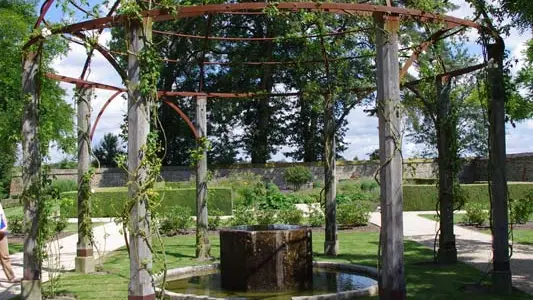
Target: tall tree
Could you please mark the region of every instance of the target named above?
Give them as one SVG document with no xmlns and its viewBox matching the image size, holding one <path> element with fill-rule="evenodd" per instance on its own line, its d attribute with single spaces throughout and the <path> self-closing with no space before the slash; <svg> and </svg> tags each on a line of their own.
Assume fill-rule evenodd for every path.
<svg viewBox="0 0 533 300">
<path fill-rule="evenodd" d="M 102 167 L 117 167 L 117 163 L 116 160 L 119 155 L 124 154 L 124 152 L 119 144 L 118 136 L 111 133 L 106 133 L 103 137 L 99 144 L 94 148 L 93 153 L 96 159 L 94 163 Z"/>
<path fill-rule="evenodd" d="M 20 132 L 23 109 L 23 101 L 20 101 L 20 92 L 22 88 L 21 77 L 22 69 L 21 65 L 22 47 L 31 32 L 36 19 L 34 1 L 16 0 L 0 0 L 0 7 L 0 65 L 0 123 L 0 138 L 3 142 L 0 146 L 1 157 L 0 162 L 0 187 L 7 188 L 11 178 L 11 170 L 16 158 L 16 146 L 21 140 Z M 42 78 L 40 117 L 41 128 L 39 133 L 41 142 L 42 153 L 48 153 L 49 146 L 53 143 L 57 146 L 58 150 L 70 153 L 74 150 L 75 139 L 73 121 L 74 109 L 64 99 L 65 93 L 59 86 L 57 82 Z M 49 66 L 53 58 L 65 50 L 65 44 L 55 38 L 51 38 L 46 44 L 43 54 L 43 72 L 54 72 Z"/>
</svg>

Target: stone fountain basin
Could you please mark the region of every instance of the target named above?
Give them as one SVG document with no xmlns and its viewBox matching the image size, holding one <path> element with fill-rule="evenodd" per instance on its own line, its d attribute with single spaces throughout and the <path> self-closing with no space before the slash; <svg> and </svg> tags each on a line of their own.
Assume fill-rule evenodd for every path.
<svg viewBox="0 0 533 300">
<path fill-rule="evenodd" d="M 310 228 L 296 225 L 246 225 L 227 228 L 220 230 L 220 261 L 221 287 L 228 290 L 241 291 L 254 291 L 258 292 L 279 291 L 309 288 L 312 284 L 313 269 L 312 264 L 312 233 Z"/>
<path fill-rule="evenodd" d="M 352 273 L 370 278 L 376 280 L 375 284 L 365 288 L 350 290 L 334 293 L 325 293 L 306 296 L 296 296 L 289 298 L 293 300 L 325 300 L 354 299 L 355 297 L 370 296 L 374 296 L 378 295 L 378 286 L 377 282 L 378 274 L 376 268 L 352 264 L 348 264 L 329 262 L 315 262 L 313 264 L 313 268 Z M 220 267 L 219 263 L 209 264 L 210 265 L 192 266 L 172 269 L 167 271 L 167 282 L 176 280 L 185 279 L 220 271 Z M 227 297 L 221 298 L 195 294 L 180 293 L 164 290 L 165 296 L 173 300 L 194 300 L 198 299 L 209 300 L 217 300 L 228 299 Z M 162 278 L 158 278 L 159 283 Z M 234 299 L 243 299 L 241 298 L 231 298 Z"/>
</svg>

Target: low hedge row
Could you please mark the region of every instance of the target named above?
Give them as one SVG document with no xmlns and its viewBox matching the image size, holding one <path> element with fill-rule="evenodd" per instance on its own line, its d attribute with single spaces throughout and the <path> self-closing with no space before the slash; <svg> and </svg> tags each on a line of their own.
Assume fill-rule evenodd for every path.
<svg viewBox="0 0 533 300">
<path fill-rule="evenodd" d="M 125 202 L 128 196 L 127 188 L 107 188 L 103 189 L 99 189 L 92 195 L 93 207 L 92 217 L 112 217 L 117 216 L 122 209 Z M 174 206 L 178 206 L 189 207 L 193 215 L 196 215 L 196 190 L 193 188 L 187 188 L 183 189 L 157 189 L 162 199 L 160 211 L 164 212 Z M 224 215 L 231 215 L 233 207 L 232 200 L 232 191 L 228 188 L 212 188 L 208 190 L 208 204 L 209 208 L 221 210 Z M 77 217 L 77 207 L 75 199 L 77 199 L 77 192 L 66 192 L 61 194 L 61 198 L 71 199 L 73 205 L 68 206 L 65 211 L 60 212 L 70 217 Z"/>
<path fill-rule="evenodd" d="M 438 188 L 434 185 L 404 185 L 403 187 L 404 211 L 430 211 L 435 210 L 435 206 L 438 199 Z M 488 184 L 462 184 L 461 187 L 465 194 L 467 204 L 468 203 L 479 203 L 488 209 L 489 203 Z M 512 182 L 508 184 L 509 195 L 511 199 L 517 199 L 522 198 L 532 190 L 533 190 L 533 182 L 514 183 Z"/>
</svg>

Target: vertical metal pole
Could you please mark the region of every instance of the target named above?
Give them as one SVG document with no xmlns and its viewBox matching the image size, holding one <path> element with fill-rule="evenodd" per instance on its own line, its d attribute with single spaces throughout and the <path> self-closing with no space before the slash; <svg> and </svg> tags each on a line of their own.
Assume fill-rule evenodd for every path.
<svg viewBox="0 0 533 300">
<path fill-rule="evenodd" d="M 90 143 L 90 133 L 91 99 L 94 92 L 94 88 L 90 88 L 86 86 L 77 86 L 77 119 L 78 141 L 78 231 L 77 254 L 75 261 L 75 267 L 76 271 L 84 274 L 94 272 L 95 268 L 94 262 L 93 249 L 90 238 L 85 231 L 87 228 L 82 227 L 90 225 L 90 219 L 88 222 L 87 218 L 90 218 L 90 200 L 87 191 L 82 190 L 83 181 L 89 169 Z"/>
<path fill-rule="evenodd" d="M 332 94 L 325 94 L 325 116 L 324 149 L 324 157 L 325 163 L 324 167 L 325 183 L 326 211 L 325 210 L 326 220 L 325 231 L 324 254 L 326 255 L 337 256 L 339 249 L 339 243 L 337 237 L 336 208 L 336 171 L 335 148 L 335 129 L 334 100 Z"/>
<path fill-rule="evenodd" d="M 22 128 L 22 168 L 23 190 L 22 196 L 24 207 L 24 221 L 26 230 L 24 240 L 24 246 L 22 290 L 22 299 L 41 299 L 41 263 L 36 255 L 35 249 L 38 245 L 36 240 L 38 228 L 37 203 L 41 182 L 41 158 L 38 131 L 39 124 L 38 120 L 39 96 L 39 83 L 38 72 L 40 60 L 40 52 L 27 52 L 24 57 L 23 63 L 22 86 L 22 96 L 25 105 Z"/>
<path fill-rule="evenodd" d="M 503 60 L 505 47 L 502 39 L 498 43 L 489 45 L 487 51 L 490 63 L 488 69 L 488 81 L 487 83 L 490 87 L 490 106 L 489 110 L 490 130 L 489 134 L 490 142 L 490 170 L 492 178 L 491 192 L 493 227 L 493 269 L 492 276 L 493 288 L 498 292 L 504 294 L 510 294 L 512 291 L 512 285 L 509 254 L 508 211 L 506 168 L 505 114 L 505 94 L 503 66 Z"/>
<path fill-rule="evenodd" d="M 208 218 L 207 195 L 207 150 L 203 142 L 207 135 L 206 104 L 207 100 L 205 96 L 196 96 L 196 125 L 199 136 L 198 146 L 203 150 L 201 159 L 196 162 L 196 191 L 197 213 L 196 249 L 196 257 L 199 259 L 208 259 L 210 256 L 210 245 L 208 235 Z"/>
<path fill-rule="evenodd" d="M 155 299 L 155 294 L 150 273 L 152 268 L 152 254 L 148 246 L 150 239 L 150 216 L 147 210 L 148 200 L 145 196 L 139 198 L 139 189 L 146 181 L 146 168 L 140 165 L 144 156 L 143 148 L 146 144 L 150 128 L 149 121 L 150 117 L 149 107 L 146 99 L 142 96 L 139 88 L 140 80 L 140 74 L 139 55 L 144 47 L 143 35 L 151 31 L 150 20 L 145 19 L 144 30 L 142 25 L 138 23 L 131 23 L 128 36 L 130 48 L 128 52 L 128 151 L 128 169 L 130 185 L 128 191 L 130 199 L 138 198 L 130 213 L 129 235 L 130 249 L 130 279 L 128 295 L 128 299 L 135 300 Z"/>
<path fill-rule="evenodd" d="M 395 16 L 376 13 L 375 18 L 376 25 L 377 73 L 377 103 L 379 122 L 380 157 L 381 205 L 381 270 L 379 285 L 380 299 L 406 299 L 403 258 L 403 214 L 402 171 L 401 142 L 401 118 L 398 50 L 398 41 L 399 17 Z"/>
</svg>

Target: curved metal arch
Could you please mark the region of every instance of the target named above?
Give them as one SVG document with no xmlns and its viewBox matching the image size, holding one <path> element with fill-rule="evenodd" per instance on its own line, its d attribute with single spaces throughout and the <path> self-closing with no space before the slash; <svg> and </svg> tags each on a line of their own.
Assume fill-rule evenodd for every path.
<svg viewBox="0 0 533 300">
<path fill-rule="evenodd" d="M 188 116 L 174 103 L 169 100 L 164 99 L 166 100 L 161 100 L 166 104 L 176 112 L 177 112 L 180 117 L 185 121 L 195 137 L 195 139 L 199 139 L 201 137 L 200 136 L 196 128 Z"/>
<path fill-rule="evenodd" d="M 460 25 L 470 27 L 488 32 L 492 32 L 488 28 L 475 22 L 454 17 L 426 12 L 420 10 L 378 5 L 351 3 L 328 3 L 306 2 L 283 2 L 275 5 L 279 10 L 286 11 L 308 10 L 309 11 L 324 11 L 337 14 L 355 14 L 366 15 L 374 13 L 379 13 L 388 15 L 393 14 L 401 16 L 405 18 L 415 18 L 421 21 L 436 22 L 440 22 L 456 26 Z M 193 17 L 209 14 L 233 12 L 261 11 L 272 4 L 261 2 L 256 2 L 252 3 L 215 4 L 192 6 L 177 7 L 177 14 L 171 14 L 165 9 L 154 9 L 141 12 L 141 16 L 152 18 L 153 22 L 158 22 L 182 18 Z M 127 20 L 129 16 L 121 15 L 114 15 L 82 22 L 51 30 L 53 34 L 66 33 L 72 34 L 76 32 L 105 28 L 123 25 Z M 40 36 L 36 36 L 29 40 L 24 47 L 25 49 L 43 38 Z"/>
<path fill-rule="evenodd" d="M 107 108 L 110 103 L 118 96 L 124 92 L 119 90 L 120 91 L 117 91 L 105 102 L 103 106 L 100 110 L 91 129 L 90 136 L 90 141 L 92 142 L 93 137 L 96 130 L 97 125 L 98 125 L 101 118 L 104 112 Z"/>
<path fill-rule="evenodd" d="M 166 104 L 176 112 L 186 123 L 197 140 L 200 136 L 196 128 L 189 117 L 174 103 L 167 99 L 161 101 Z M 118 90 L 106 101 L 100 110 L 91 129 L 90 136 L 91 143 L 94 135 L 94 134 L 99 123 L 105 111 L 109 105 L 116 97 L 125 92 L 126 91 Z"/>
</svg>

